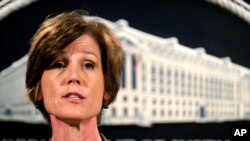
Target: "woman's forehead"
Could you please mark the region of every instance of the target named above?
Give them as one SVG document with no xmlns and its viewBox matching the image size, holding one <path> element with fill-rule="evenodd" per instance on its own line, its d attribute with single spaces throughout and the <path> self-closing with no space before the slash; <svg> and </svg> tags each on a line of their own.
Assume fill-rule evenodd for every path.
<svg viewBox="0 0 250 141">
<path fill-rule="evenodd" d="M 64 54 L 72 54 L 82 52 L 80 53 L 88 54 L 92 54 L 96 56 L 100 56 L 100 48 L 98 44 L 93 37 L 89 34 L 84 34 L 82 35 L 76 39 L 63 49 L 61 53 Z"/>
</svg>

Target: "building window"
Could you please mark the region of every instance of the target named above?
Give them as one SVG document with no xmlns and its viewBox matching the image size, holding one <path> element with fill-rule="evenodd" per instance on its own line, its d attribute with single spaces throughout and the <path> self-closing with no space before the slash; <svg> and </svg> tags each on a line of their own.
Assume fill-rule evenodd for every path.
<svg viewBox="0 0 250 141">
<path fill-rule="evenodd" d="M 188 115 L 189 113 L 189 117 L 193 116 L 192 115 L 192 111 L 190 109 Z"/>
<path fill-rule="evenodd" d="M 151 88 L 151 92 L 153 92 L 153 94 L 156 90 L 155 85 L 156 80 L 155 76 L 156 78 L 155 69 L 156 69 L 154 65 L 152 65 L 151 70 L 151 85 L 152 83 Z"/>
<path fill-rule="evenodd" d="M 123 57 L 123 62 L 122 71 L 121 78 L 122 76 L 121 80 L 121 84 L 122 88 L 125 88 L 126 86 L 126 55 L 124 52 Z"/>
<path fill-rule="evenodd" d="M 169 99 L 168 104 L 170 107 L 172 104 L 172 103 L 171 99 Z"/>
<path fill-rule="evenodd" d="M 182 116 L 185 117 L 186 115 L 186 110 L 183 110 L 182 112 Z"/>
<path fill-rule="evenodd" d="M 137 75 L 136 70 L 138 63 L 138 61 L 136 55 L 133 54 L 132 57 L 132 88 L 135 89 L 136 89 L 137 85 L 136 87 L 137 81 L 136 79 Z"/>
<path fill-rule="evenodd" d="M 197 94 L 197 82 L 198 84 L 197 79 L 197 74 L 194 74 L 193 77 L 193 95 L 196 96 Z"/>
<path fill-rule="evenodd" d="M 177 107 L 179 104 L 179 100 L 176 100 L 175 103 Z"/>
<path fill-rule="evenodd" d="M 160 66 L 159 73 L 159 80 L 160 86 L 159 84 L 160 88 L 160 93 L 164 93 L 164 71 L 162 66 Z"/>
<path fill-rule="evenodd" d="M 186 101 L 182 101 L 182 106 L 185 107 L 186 105 Z"/>
<path fill-rule="evenodd" d="M 187 94 L 190 95 L 191 95 L 192 81 L 191 77 L 191 73 L 190 72 L 188 73 L 187 82 L 188 80 L 187 84 L 188 88 L 187 86 L 188 90 L 187 88 Z"/>
<path fill-rule="evenodd" d="M 123 110 L 124 117 L 127 117 L 128 115 L 128 110 L 129 109 L 125 108 Z"/>
<path fill-rule="evenodd" d="M 127 102 L 127 96 L 124 96 L 123 99 L 124 102 Z"/>
<path fill-rule="evenodd" d="M 184 95 L 185 95 L 185 74 L 183 70 L 181 73 L 181 94 Z"/>
<path fill-rule="evenodd" d="M 172 111 L 173 110 L 169 109 L 168 114 L 169 117 L 173 116 L 172 115 Z"/>
<path fill-rule="evenodd" d="M 175 112 L 175 116 L 178 117 L 179 115 L 179 110 L 176 110 Z"/>
<path fill-rule="evenodd" d="M 138 97 L 134 97 L 134 102 L 137 103 L 138 101 Z"/>
<path fill-rule="evenodd" d="M 163 108 L 161 111 L 161 116 L 163 117 L 165 114 L 165 112 Z"/>
<path fill-rule="evenodd" d="M 175 85 L 178 86 L 179 81 L 178 83 L 179 78 L 178 80 L 179 76 L 178 70 L 175 70 Z"/>
<path fill-rule="evenodd" d="M 156 111 L 157 110 L 153 109 L 152 114 L 155 118 L 156 115 Z"/>
<path fill-rule="evenodd" d="M 155 105 L 156 105 L 156 99 L 153 99 L 152 104 Z"/>
<path fill-rule="evenodd" d="M 114 108 L 112 108 L 112 116 L 115 117 L 116 117 L 117 113 L 116 114 L 116 109 Z"/>
<path fill-rule="evenodd" d="M 162 106 L 163 104 L 164 106 L 165 102 L 162 98 L 161 103 Z"/>
<path fill-rule="evenodd" d="M 171 94 L 171 70 L 169 67 L 167 70 L 167 76 L 166 74 L 167 78 L 166 81 L 167 79 L 167 87 L 166 85 L 167 90 L 167 94 Z"/>
</svg>

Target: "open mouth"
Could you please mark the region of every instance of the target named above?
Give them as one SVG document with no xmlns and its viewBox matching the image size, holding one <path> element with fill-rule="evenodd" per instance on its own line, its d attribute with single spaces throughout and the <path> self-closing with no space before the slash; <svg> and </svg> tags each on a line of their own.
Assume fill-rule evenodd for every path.
<svg viewBox="0 0 250 141">
<path fill-rule="evenodd" d="M 68 93 L 64 96 L 62 97 L 64 98 L 74 100 L 81 100 L 85 98 L 81 95 L 81 94 L 73 92 L 72 93 Z"/>
</svg>

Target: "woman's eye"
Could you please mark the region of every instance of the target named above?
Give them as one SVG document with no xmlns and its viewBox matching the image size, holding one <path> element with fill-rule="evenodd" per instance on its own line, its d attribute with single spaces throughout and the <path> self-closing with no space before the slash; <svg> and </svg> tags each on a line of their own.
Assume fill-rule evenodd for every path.
<svg viewBox="0 0 250 141">
<path fill-rule="evenodd" d="M 56 70 L 56 68 L 60 69 L 65 67 L 65 63 L 62 61 L 57 61 L 59 62 L 54 63 L 51 68 L 55 68 Z"/>
<path fill-rule="evenodd" d="M 92 63 L 85 63 L 84 66 L 84 68 L 91 70 L 95 68 L 95 65 Z"/>
</svg>

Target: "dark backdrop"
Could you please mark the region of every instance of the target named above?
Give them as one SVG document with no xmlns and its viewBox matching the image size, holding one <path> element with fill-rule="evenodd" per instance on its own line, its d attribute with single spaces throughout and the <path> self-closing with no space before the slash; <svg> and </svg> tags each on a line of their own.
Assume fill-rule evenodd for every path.
<svg viewBox="0 0 250 141">
<path fill-rule="evenodd" d="M 30 38 L 35 32 L 38 26 L 48 14 L 77 9 L 84 9 L 88 11 L 90 15 L 93 15 L 102 17 L 112 21 L 116 21 L 119 19 L 126 19 L 131 27 L 147 32 L 151 34 L 165 38 L 170 37 L 177 37 L 180 43 L 191 48 L 204 47 L 207 53 L 220 57 L 230 56 L 233 62 L 250 68 L 250 51 L 249 47 L 250 43 L 250 28 L 249 24 L 230 12 L 216 5 L 209 3 L 204 0 L 146 0 L 124 0 L 120 1 L 114 0 L 107 0 L 103 1 L 99 0 L 55 0 L 51 1 L 42 1 L 34 3 L 11 14 L 0 22 L 0 70 L 5 68 L 28 52 Z"/>
</svg>

